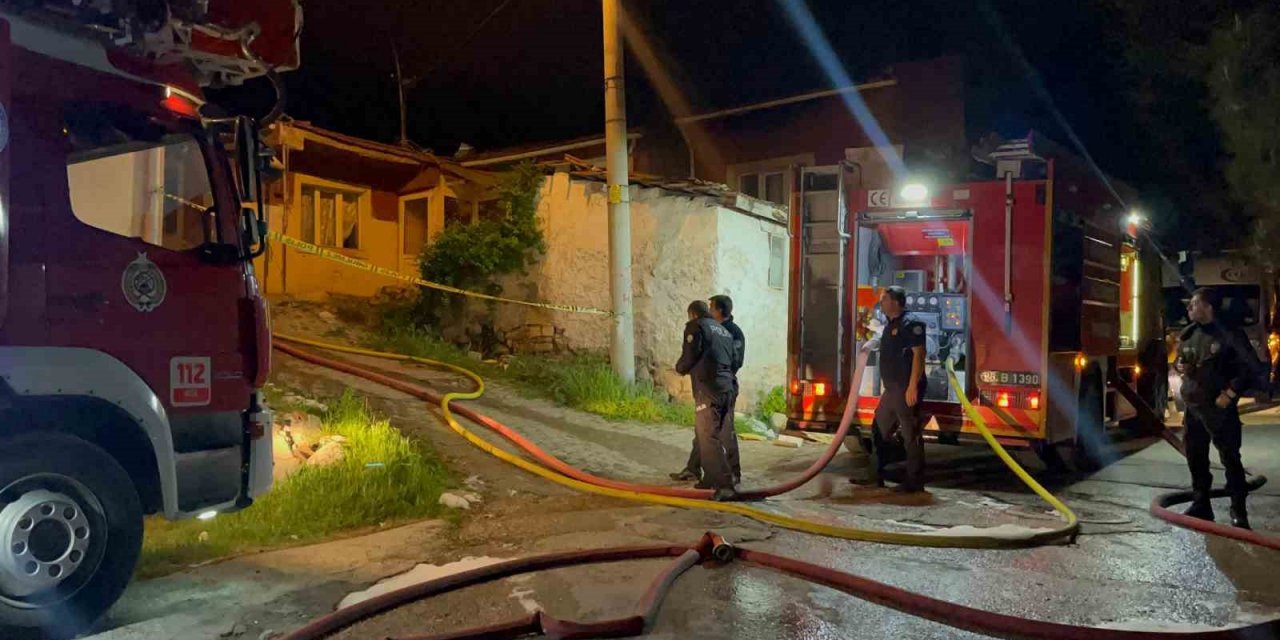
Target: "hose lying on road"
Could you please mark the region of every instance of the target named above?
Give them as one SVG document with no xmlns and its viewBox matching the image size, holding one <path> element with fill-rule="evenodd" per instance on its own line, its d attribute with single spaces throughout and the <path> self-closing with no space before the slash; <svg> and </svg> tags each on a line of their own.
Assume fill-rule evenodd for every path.
<svg viewBox="0 0 1280 640">
<path fill-rule="evenodd" d="M 570 476 L 556 468 L 572 468 L 537 448 L 504 425 L 464 406 L 453 404 L 455 400 L 476 399 L 484 393 L 484 382 L 477 374 L 461 367 L 427 359 L 332 344 L 277 334 L 273 346 L 284 353 L 321 366 L 355 375 L 440 405 L 445 420 L 450 428 L 478 448 L 515 466 L 549 480 L 581 491 L 639 502 L 732 513 L 785 528 L 830 537 L 902 545 L 959 548 L 1021 548 L 1074 539 L 1079 526 L 1076 516 L 1068 507 L 1042 487 L 1019 466 L 990 433 L 973 407 L 965 401 L 965 407 L 990 445 L 1019 478 L 1056 509 L 1065 522 L 1057 528 L 1027 530 L 1027 534 L 1017 536 L 975 535 L 943 535 L 927 533 L 881 531 L 821 523 L 788 516 L 738 503 L 730 503 L 658 494 L 626 487 L 644 486 L 608 481 L 612 486 Z M 354 364 L 321 356 L 287 343 L 295 343 L 332 351 L 405 362 L 414 362 L 447 369 L 469 378 L 477 385 L 473 391 L 448 393 L 440 396 L 421 386 Z M 537 459 L 536 463 L 500 449 L 462 426 L 454 416 L 455 411 L 460 415 L 492 429 Z M 841 428 L 847 430 L 854 401 L 850 399 Z M 832 455 L 841 442 L 836 438 L 824 458 Z M 578 477 L 596 478 L 578 470 Z"/>
<path fill-rule="evenodd" d="M 1268 536 L 1254 531 L 1204 520 L 1172 511 L 1168 508 L 1178 504 L 1189 503 L 1192 499 L 1192 492 L 1188 490 L 1168 493 L 1157 496 L 1150 505 L 1150 514 L 1172 524 L 1204 533 L 1230 538 L 1280 551 L 1280 537 Z M 1266 484 L 1266 476 L 1254 476 L 1248 483 L 1248 491 L 1252 492 Z M 1217 498 L 1229 495 L 1225 489 L 1214 489 L 1210 496 Z"/>
<path fill-rule="evenodd" d="M 678 558 L 654 579 L 632 615 L 610 620 L 585 623 L 555 618 L 540 610 L 513 621 L 440 634 L 403 637 L 396 640 L 443 640 L 520 638 L 538 634 L 554 638 L 613 638 L 638 636 L 651 628 L 663 599 L 676 580 L 695 564 L 738 562 L 809 581 L 900 612 L 991 637 L 1022 640 L 1149 640 L 1173 637 L 1190 640 L 1259 640 L 1280 637 L 1280 619 L 1232 629 L 1184 633 L 1106 629 L 1040 621 L 987 611 L 933 598 L 829 568 L 769 553 L 736 547 L 711 532 L 689 547 L 663 545 L 601 549 L 541 555 L 500 563 L 406 587 L 331 613 L 286 636 L 283 640 L 319 640 L 377 615 L 426 598 L 509 577 L 538 571 L 589 564 L 670 557 Z"/>
<path fill-rule="evenodd" d="M 1174 512 L 1168 508 L 1174 505 L 1192 501 L 1191 491 L 1178 491 L 1155 496 L 1148 511 L 1155 517 L 1175 525 L 1205 533 L 1234 539 L 1274 549 L 1280 549 L 1280 538 L 1267 536 L 1251 531 L 1195 518 Z M 1121 396 L 1137 411 L 1139 420 L 1157 428 L 1152 430 L 1183 456 L 1187 455 L 1185 444 L 1139 396 L 1128 383 L 1116 378 L 1114 386 Z M 1266 484 L 1268 478 L 1259 475 L 1250 477 L 1246 490 L 1251 493 Z M 1212 490 L 1211 497 L 1222 497 L 1228 495 L 1224 489 Z"/>
</svg>

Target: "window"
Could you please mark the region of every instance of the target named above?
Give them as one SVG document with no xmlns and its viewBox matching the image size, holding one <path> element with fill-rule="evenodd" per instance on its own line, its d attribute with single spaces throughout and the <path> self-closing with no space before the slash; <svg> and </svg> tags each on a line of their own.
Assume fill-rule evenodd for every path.
<svg viewBox="0 0 1280 640">
<path fill-rule="evenodd" d="M 781 205 L 786 205 L 786 193 L 784 177 L 784 173 L 772 173 L 764 175 L 764 200 Z"/>
<path fill-rule="evenodd" d="M 193 249 L 217 239 L 214 197 L 201 147 L 192 135 L 168 131 L 144 116 L 91 106 L 73 109 L 68 115 L 66 126 L 72 149 L 67 158 L 67 175 L 71 205 L 75 216 L 84 223 L 99 229 L 177 251 Z"/>
<path fill-rule="evenodd" d="M 470 207 L 463 207 L 458 199 L 452 196 L 445 196 L 444 201 L 444 226 L 447 228 L 459 224 L 469 224 L 471 221 L 471 214 Z"/>
<path fill-rule="evenodd" d="M 359 248 L 359 207 L 361 192 L 336 189 L 309 184 L 303 184 L 301 188 L 302 240 L 319 246 L 354 250 Z"/>
<path fill-rule="evenodd" d="M 785 238 L 781 236 L 769 234 L 769 261 L 768 286 L 777 289 L 781 289 L 784 287 L 786 270 L 785 249 Z"/>
<path fill-rule="evenodd" d="M 430 198 L 426 196 L 403 200 L 403 220 L 402 255 L 416 257 L 420 255 L 427 241 Z"/>
<path fill-rule="evenodd" d="M 759 175 L 755 173 L 749 173 L 738 176 L 738 191 L 745 195 L 758 198 L 760 194 L 759 181 Z"/>
<path fill-rule="evenodd" d="M 478 216 L 481 221 L 489 221 L 498 222 L 504 219 L 507 215 L 507 203 L 500 199 L 491 199 L 478 202 Z"/>
</svg>

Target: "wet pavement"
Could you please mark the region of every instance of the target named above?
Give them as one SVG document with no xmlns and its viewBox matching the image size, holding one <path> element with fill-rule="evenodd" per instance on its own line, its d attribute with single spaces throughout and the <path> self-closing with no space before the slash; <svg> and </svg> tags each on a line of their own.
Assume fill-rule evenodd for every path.
<svg viewBox="0 0 1280 640">
<path fill-rule="evenodd" d="M 548 552 L 619 545 L 695 541 L 704 530 L 714 529 L 745 546 L 789 556 L 971 607 L 1060 623 L 1150 629 L 1219 629 L 1280 616 L 1280 553 L 1171 527 L 1146 513 L 1154 495 L 1187 486 L 1186 469 L 1176 452 L 1163 442 L 1127 442 L 1118 447 L 1121 459 L 1092 476 L 1040 477 L 1082 517 L 1082 533 L 1075 544 L 997 551 L 903 547 L 830 539 L 768 526 L 738 516 L 645 505 L 581 494 L 513 469 L 476 450 L 440 426 L 425 404 L 349 376 L 317 371 L 285 358 L 276 368 L 285 384 L 325 396 L 353 387 L 408 434 L 428 441 L 461 475 L 478 474 L 486 485 L 484 505 L 458 525 L 391 545 L 355 540 L 246 558 L 134 586 L 113 615 L 115 629 L 96 640 L 173 637 L 214 638 L 239 623 L 246 637 L 298 627 L 303 619 L 332 609 L 343 596 L 421 562 L 444 565 L 469 557 L 513 558 Z M 671 591 L 648 638 L 780 639 L 869 638 L 982 638 L 757 567 L 692 568 Z M 1057 518 L 988 452 L 974 447 L 929 446 L 930 494 L 925 500 L 894 500 L 844 481 L 859 463 L 845 452 L 811 485 L 766 504 L 772 510 L 858 526 L 920 532 L 959 525 L 1051 527 Z M 588 621 L 628 614 L 664 561 L 646 561 L 559 570 L 506 580 L 410 605 L 347 630 L 336 637 L 369 639 L 441 632 L 513 619 L 539 607 L 558 617 Z M 657 483 L 684 460 L 691 434 L 687 429 L 606 421 L 533 400 L 497 386 L 477 406 L 570 463 L 612 477 Z M 1280 414 L 1250 415 L 1245 438 L 1245 465 L 1277 480 L 1250 499 L 1254 527 L 1280 534 Z M 820 454 L 823 445 L 811 443 L 796 451 L 758 442 L 742 443 L 747 484 L 765 483 L 798 473 Z M 206 618 L 179 627 L 156 625 L 164 610 L 149 601 L 160 592 Z M 400 371 L 440 389 L 457 384 L 454 378 L 407 366 Z M 1018 454 L 1029 469 L 1043 470 L 1032 455 Z M 353 554 L 366 562 L 320 561 Z M 1227 505 L 1216 504 L 1223 522 Z"/>
</svg>

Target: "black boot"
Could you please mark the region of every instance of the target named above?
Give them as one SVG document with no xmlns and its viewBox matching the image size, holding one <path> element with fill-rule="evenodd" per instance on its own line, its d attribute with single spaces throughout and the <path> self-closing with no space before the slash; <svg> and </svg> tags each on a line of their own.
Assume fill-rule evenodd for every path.
<svg viewBox="0 0 1280 640">
<path fill-rule="evenodd" d="M 1251 530 L 1246 509 L 1245 498 L 1233 498 L 1230 510 L 1230 514 L 1232 525 L 1239 528 L 1247 530 Z"/>
<path fill-rule="evenodd" d="M 1184 515 L 1208 521 L 1213 522 L 1215 518 L 1211 504 L 1207 496 L 1200 494 L 1193 499 L 1192 504 L 1183 513 Z"/>
<path fill-rule="evenodd" d="M 677 473 L 672 473 L 668 475 L 672 480 L 685 482 L 696 481 L 700 480 L 700 475 L 695 472 L 688 469 L 685 469 Z"/>
</svg>

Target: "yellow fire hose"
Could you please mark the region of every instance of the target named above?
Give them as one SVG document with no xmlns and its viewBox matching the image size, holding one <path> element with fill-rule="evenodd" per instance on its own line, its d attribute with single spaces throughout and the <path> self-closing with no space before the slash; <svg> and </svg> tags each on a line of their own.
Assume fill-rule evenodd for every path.
<svg viewBox="0 0 1280 640">
<path fill-rule="evenodd" d="M 961 548 L 1024 548 L 1063 540 L 1074 541 L 1079 529 L 1078 517 L 1062 502 L 1032 478 L 994 438 L 980 415 L 968 401 L 955 376 L 951 363 L 947 363 L 949 379 L 964 409 L 989 445 L 1018 478 L 1057 511 L 1065 522 L 1057 528 L 1037 531 L 1020 537 L 985 535 L 941 535 L 926 533 L 892 532 L 826 524 L 783 515 L 741 503 L 723 502 L 664 496 L 604 487 L 573 479 L 497 447 L 466 428 L 455 418 L 451 405 L 457 400 L 473 400 L 482 396 L 485 390 L 484 381 L 478 374 L 462 367 L 424 358 L 333 344 L 276 333 L 276 339 L 330 351 L 404 362 L 411 362 L 446 369 L 470 379 L 475 385 L 474 390 L 445 393 L 440 402 L 444 420 L 453 431 L 481 450 L 519 468 L 561 485 L 584 492 L 638 502 L 735 514 L 788 529 L 835 538 L 911 546 Z M 276 344 L 277 349 L 321 366 L 341 370 L 407 391 L 408 385 L 375 372 L 296 349 Z M 459 407 L 459 412 L 474 414 L 471 410 Z"/>
</svg>

